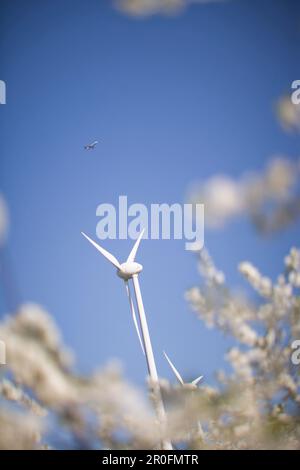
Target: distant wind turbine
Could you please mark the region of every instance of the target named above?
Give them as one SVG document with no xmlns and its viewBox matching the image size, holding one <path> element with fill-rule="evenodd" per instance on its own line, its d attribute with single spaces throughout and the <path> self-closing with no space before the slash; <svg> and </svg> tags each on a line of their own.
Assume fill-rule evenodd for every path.
<svg viewBox="0 0 300 470">
<path fill-rule="evenodd" d="M 203 377 L 204 376 L 200 376 L 195 379 L 191 382 L 187 383 L 184 382 L 182 377 L 168 356 L 165 351 L 163 351 L 164 355 L 170 366 L 174 374 L 181 385 L 187 388 L 196 389 L 198 384 Z"/>
<path fill-rule="evenodd" d="M 143 266 L 135 261 L 136 254 L 145 230 L 142 230 L 131 251 L 126 261 L 127 262 L 120 263 L 116 257 L 103 248 L 83 232 L 82 235 L 109 261 L 117 268 L 117 274 L 125 283 L 131 311 L 134 322 L 142 349 L 145 355 L 149 374 L 155 395 L 156 401 L 156 410 L 158 418 L 162 425 L 164 426 L 166 421 L 165 411 L 159 386 L 157 370 L 156 366 L 144 307 L 138 277 L 139 273 L 143 270 Z M 129 280 L 132 280 L 138 309 L 140 328 L 141 326 L 141 333 L 140 333 L 138 324 L 130 291 Z M 162 440 L 162 448 L 168 450 L 172 449 L 172 444 L 166 440 Z"/>
</svg>

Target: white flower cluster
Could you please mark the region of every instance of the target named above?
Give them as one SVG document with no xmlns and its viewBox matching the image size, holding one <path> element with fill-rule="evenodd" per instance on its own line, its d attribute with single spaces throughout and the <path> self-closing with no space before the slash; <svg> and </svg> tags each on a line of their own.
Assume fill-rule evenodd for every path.
<svg viewBox="0 0 300 470">
<path fill-rule="evenodd" d="M 261 302 L 250 307 L 245 300 L 242 306 L 240 298 L 233 295 L 224 284 L 221 288 L 214 282 L 214 289 L 210 289 L 211 282 L 205 267 L 201 269 L 205 282 L 199 287 L 193 287 L 186 295 L 195 311 L 207 324 L 221 329 L 232 336 L 237 343 L 226 356 L 232 367 L 233 373 L 228 376 L 222 372 L 218 375 L 222 390 L 215 401 L 215 415 L 202 415 L 202 423 L 208 430 L 206 439 L 220 439 L 219 448 L 299 448 L 300 436 L 300 424 L 298 418 L 300 410 L 300 370 L 291 363 L 291 343 L 300 336 L 300 300 L 298 290 L 298 283 L 293 281 L 298 278 L 300 265 L 300 251 L 293 247 L 285 259 L 285 270 L 274 284 L 249 262 L 240 263 L 239 270 L 261 297 Z M 200 263 L 206 263 L 207 253 L 204 257 L 200 255 Z"/>
<path fill-rule="evenodd" d="M 190 202 L 195 203 L 203 203 L 205 207 L 205 217 L 207 225 L 213 228 L 221 228 L 226 223 L 235 217 L 242 215 L 248 215 L 259 230 L 265 232 L 275 231 L 291 222 L 299 216 L 299 201 L 297 191 L 299 184 L 299 178 L 300 166 L 299 162 L 292 162 L 282 157 L 276 157 L 270 163 L 262 174 L 246 174 L 237 181 L 225 175 L 214 176 L 191 191 Z"/>
<path fill-rule="evenodd" d="M 82 377 L 72 372 L 69 352 L 62 343 L 58 329 L 50 315 L 42 308 L 35 304 L 23 304 L 15 316 L 7 317 L 0 325 L 0 336 L 7 346 L 7 364 L 5 368 L 13 377 L 13 381 L 3 377 L 0 381 L 0 406 L 6 402 L 15 403 L 27 410 L 28 422 L 38 423 L 39 428 L 47 430 L 47 411 L 51 411 L 68 427 L 71 434 L 79 443 L 98 438 L 104 447 L 120 446 L 115 440 L 115 435 L 121 430 L 129 440 L 126 445 L 138 448 L 159 446 L 159 431 L 154 412 L 141 393 L 123 379 L 119 368 L 113 365 L 88 377 Z M 0 432 L 0 448 L 33 448 L 42 446 L 42 441 L 36 440 L 29 445 L 21 436 L 12 447 L 4 427 Z M 11 408 L 4 407 L 6 415 L 17 427 L 20 416 L 17 409 L 10 413 Z M 25 389 L 30 389 L 30 396 L 26 393 Z M 91 416 L 94 424 L 91 429 Z"/>
<path fill-rule="evenodd" d="M 267 298 L 271 296 L 272 292 L 272 284 L 271 280 L 267 277 L 261 275 L 257 269 L 249 262 L 242 262 L 239 266 L 239 270 L 248 281 L 255 290 L 263 296 Z"/>
<path fill-rule="evenodd" d="M 300 132 L 300 106 L 293 103 L 290 96 L 286 96 L 282 98 L 278 101 L 277 111 L 278 117 L 284 129 L 288 131 L 293 131 Z"/>
<path fill-rule="evenodd" d="M 222 1 L 223 0 L 115 0 L 114 2 L 116 7 L 121 11 L 131 16 L 140 17 L 148 16 L 156 14 L 170 15 L 171 14 L 180 13 L 184 9 L 190 5 L 194 3 L 207 3 L 211 2 Z"/>
<path fill-rule="evenodd" d="M 243 343 L 249 345 L 253 345 L 258 339 L 257 333 L 246 322 L 253 319 L 254 314 L 251 305 L 241 296 L 232 296 L 225 284 L 225 275 L 215 267 L 207 251 L 201 250 L 199 253 L 199 270 L 205 281 L 204 286 L 191 288 L 186 294 L 186 298 L 204 321 L 208 327 L 217 327 L 221 329 L 225 332 L 234 332 L 235 336 Z"/>
<path fill-rule="evenodd" d="M 288 274 L 289 283 L 294 287 L 300 288 L 300 252 L 296 248 L 292 248 L 289 255 L 285 258 L 285 262 L 289 275 Z"/>
<path fill-rule="evenodd" d="M 38 448 L 38 444 L 40 439 L 42 430 L 43 430 L 41 421 L 33 416 L 25 416 L 10 410 L 9 411 L 0 408 L 0 450 L 28 450 Z"/>
</svg>

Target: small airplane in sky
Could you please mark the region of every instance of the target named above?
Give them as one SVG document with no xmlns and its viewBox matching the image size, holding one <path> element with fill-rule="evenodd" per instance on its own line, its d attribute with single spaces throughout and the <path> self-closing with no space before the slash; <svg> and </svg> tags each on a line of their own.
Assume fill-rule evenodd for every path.
<svg viewBox="0 0 300 470">
<path fill-rule="evenodd" d="M 93 150 L 96 146 L 98 143 L 98 142 L 96 139 L 95 141 L 91 143 L 84 146 L 84 149 L 87 150 Z"/>
</svg>

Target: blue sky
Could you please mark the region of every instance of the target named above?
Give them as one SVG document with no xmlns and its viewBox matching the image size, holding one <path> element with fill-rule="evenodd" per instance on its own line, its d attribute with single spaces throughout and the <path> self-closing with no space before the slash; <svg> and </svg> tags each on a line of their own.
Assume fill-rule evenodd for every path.
<svg viewBox="0 0 300 470">
<path fill-rule="evenodd" d="M 108 263 L 79 235 L 82 229 L 94 237 L 97 223 L 96 208 L 102 202 L 117 204 L 119 195 L 127 194 L 129 203 L 184 202 L 190 184 L 220 172 L 236 177 L 248 169 L 261 170 L 274 154 L 283 154 L 295 158 L 299 156 L 299 137 L 283 132 L 273 113 L 277 98 L 290 91 L 291 82 L 299 77 L 299 40 L 300 14 L 298 1 L 288 0 L 240 0 L 204 5 L 193 5 L 176 17 L 158 15 L 142 19 L 132 18 L 114 9 L 110 1 L 92 0 L 2 0 L 0 8 L 0 78 L 7 83 L 7 104 L 0 109 L 0 189 L 6 197 L 11 212 L 11 229 L 8 248 L 23 301 L 39 302 L 55 317 L 66 341 L 76 353 L 80 371 L 89 371 L 113 358 L 122 359 L 127 377 L 142 384 L 145 374 L 145 365 L 133 327 L 124 289 Z M 217 332 L 208 330 L 196 318 L 184 299 L 185 290 L 199 281 L 194 255 L 184 250 L 184 241 L 145 241 L 141 245 L 138 259 L 144 266 L 141 284 L 160 375 L 172 378 L 161 352 L 164 348 L 187 378 L 201 372 L 210 382 L 216 369 L 224 366 L 223 355 L 231 342 Z M 299 224 L 269 240 L 259 238 L 247 221 L 242 220 L 219 232 L 205 231 L 205 244 L 232 286 L 246 286 L 235 270 L 239 261 L 249 259 L 272 278 L 281 270 L 283 256 L 299 239 Z M 121 259 L 127 257 L 132 241 L 106 241 L 102 244 Z M 94 152 L 85 152 L 82 145 L 97 138 L 100 143 Z M 3 298 L 0 312 L 5 313 Z"/>
</svg>

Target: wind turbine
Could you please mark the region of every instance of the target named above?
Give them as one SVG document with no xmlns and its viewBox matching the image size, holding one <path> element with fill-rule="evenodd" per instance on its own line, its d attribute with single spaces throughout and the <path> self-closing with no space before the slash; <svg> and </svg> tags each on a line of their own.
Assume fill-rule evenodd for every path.
<svg viewBox="0 0 300 470">
<path fill-rule="evenodd" d="M 117 268 L 117 274 L 125 283 L 131 311 L 134 322 L 141 345 L 143 351 L 145 355 L 149 374 L 155 395 L 155 404 L 158 417 L 161 424 L 165 425 L 166 419 L 165 412 L 158 381 L 158 375 L 153 352 L 149 331 L 141 293 L 138 277 L 143 268 L 143 266 L 135 261 L 135 259 L 139 245 L 144 233 L 144 228 L 135 243 L 126 261 L 122 263 L 119 262 L 116 257 L 102 247 L 83 232 L 81 232 L 84 237 L 112 264 Z M 129 280 L 132 280 L 138 309 L 139 320 L 141 329 L 141 335 L 140 333 L 134 307 L 129 284 Z M 167 450 L 172 449 L 172 444 L 166 440 L 162 440 L 162 447 Z"/>
<path fill-rule="evenodd" d="M 183 388 L 191 390 L 195 390 L 198 388 L 197 386 L 200 381 L 203 377 L 204 376 L 200 376 L 195 379 L 191 382 L 189 383 L 185 383 L 182 377 L 168 356 L 164 350 L 163 352 L 165 357 L 171 368 L 177 379 Z M 201 425 L 200 421 L 198 421 L 197 426 L 198 434 L 201 439 L 204 439 L 205 435 Z"/>
<path fill-rule="evenodd" d="M 200 376 L 193 380 L 193 381 L 189 383 L 185 383 L 182 378 L 182 377 L 168 356 L 165 351 L 163 351 L 164 355 L 170 366 L 177 379 L 182 386 L 186 388 L 195 389 L 196 389 L 198 384 L 203 377 L 204 376 Z"/>
</svg>

